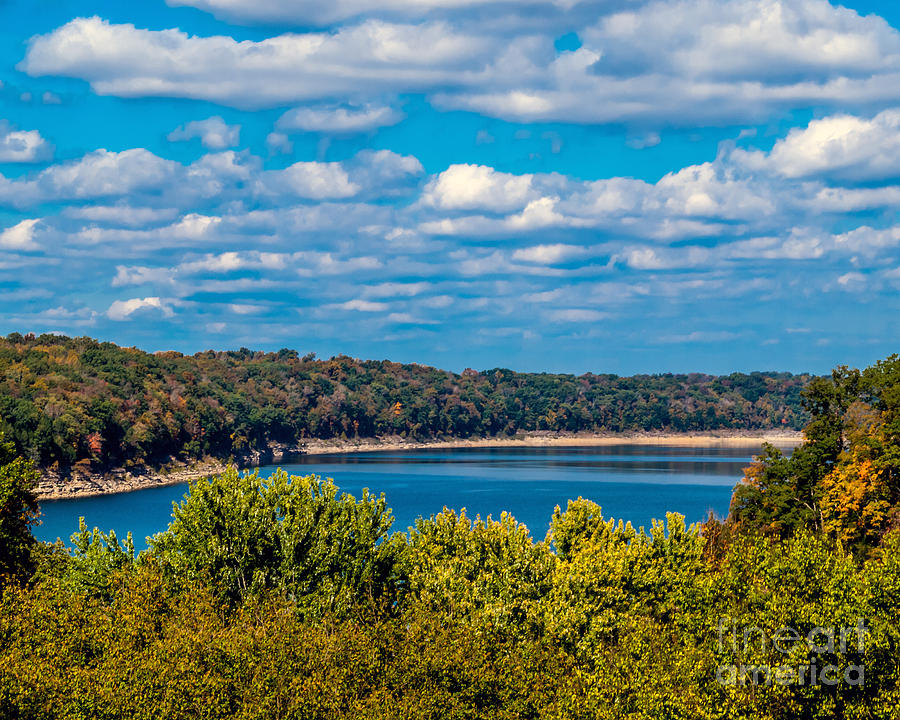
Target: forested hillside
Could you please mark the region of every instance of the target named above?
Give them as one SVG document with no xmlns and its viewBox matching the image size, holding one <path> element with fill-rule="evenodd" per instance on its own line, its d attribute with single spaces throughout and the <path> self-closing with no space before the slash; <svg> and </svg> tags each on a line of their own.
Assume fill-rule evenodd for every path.
<svg viewBox="0 0 900 720">
<path fill-rule="evenodd" d="M 105 468 L 135 464 L 157 465 L 170 459 L 237 458 L 268 449 L 271 443 L 294 445 L 306 439 L 400 436 L 418 439 L 510 435 L 520 431 L 702 431 L 728 429 L 800 428 L 806 420 L 799 393 L 812 377 L 785 373 L 735 374 L 719 377 L 700 374 L 619 376 L 517 373 L 503 368 L 457 374 L 415 364 L 403 365 L 386 361 L 364 361 L 344 356 L 321 360 L 286 349 L 273 353 L 247 351 L 152 354 L 90 339 L 13 334 L 0 341 L 0 429 L 19 451 L 43 466 Z"/>
</svg>

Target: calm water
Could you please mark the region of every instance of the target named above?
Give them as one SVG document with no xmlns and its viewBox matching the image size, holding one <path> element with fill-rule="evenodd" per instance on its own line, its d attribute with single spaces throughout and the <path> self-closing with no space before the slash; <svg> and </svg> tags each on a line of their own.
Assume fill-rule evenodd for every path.
<svg viewBox="0 0 900 720">
<path fill-rule="evenodd" d="M 469 515 L 495 515 L 506 509 L 528 526 L 536 540 L 544 538 L 554 506 L 581 496 L 601 504 L 605 517 L 614 517 L 649 527 L 653 518 L 662 518 L 667 510 L 683 513 L 689 522 L 705 519 L 710 509 L 723 516 L 728 509 L 732 489 L 754 452 L 753 448 L 694 448 L 626 445 L 583 448 L 510 448 L 388 452 L 301 456 L 282 466 L 291 474 L 315 474 L 333 478 L 341 489 L 358 496 L 362 487 L 385 494 L 396 519 L 394 530 L 405 529 L 418 517 L 437 513 L 445 506 L 456 509 L 466 508 Z M 139 549 L 146 547 L 145 538 L 168 527 L 173 501 L 181 500 L 188 486 L 178 485 L 103 497 L 43 502 L 43 524 L 35 529 L 35 535 L 42 540 L 68 539 L 77 528 L 78 516 L 84 516 L 89 527 L 115 529 L 121 538 L 130 529 Z M 277 466 L 262 467 L 259 473 L 268 476 Z"/>
</svg>

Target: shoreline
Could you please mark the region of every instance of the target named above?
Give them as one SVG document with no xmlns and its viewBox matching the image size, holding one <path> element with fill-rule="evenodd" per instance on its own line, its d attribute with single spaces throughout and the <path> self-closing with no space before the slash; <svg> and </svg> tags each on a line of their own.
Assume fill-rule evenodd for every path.
<svg viewBox="0 0 900 720">
<path fill-rule="evenodd" d="M 343 454 L 369 452 L 393 452 L 413 450 L 439 450 L 472 448 L 595 447 L 622 445 L 665 445 L 677 447 L 736 447 L 755 448 L 766 442 L 785 448 L 797 446 L 803 440 L 801 432 L 768 430 L 756 432 L 740 431 L 726 431 L 703 433 L 688 433 L 654 432 L 619 434 L 605 433 L 581 434 L 524 434 L 507 438 L 456 439 L 419 442 L 398 438 L 308 441 L 297 447 L 279 447 L 266 456 L 261 455 L 248 462 L 237 463 L 241 469 L 289 463 L 292 456 Z M 76 499 L 131 492 L 144 489 L 182 484 L 222 472 L 229 464 L 221 461 L 209 460 L 165 469 L 140 468 L 134 471 L 118 469 L 105 474 L 85 474 L 62 478 L 49 474 L 42 475 L 35 489 L 39 501 Z"/>
</svg>

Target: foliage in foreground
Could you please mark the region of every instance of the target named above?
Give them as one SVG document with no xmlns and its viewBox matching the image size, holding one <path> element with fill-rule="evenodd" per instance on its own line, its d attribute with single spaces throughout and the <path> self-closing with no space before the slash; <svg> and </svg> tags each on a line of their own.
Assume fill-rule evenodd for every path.
<svg viewBox="0 0 900 720">
<path fill-rule="evenodd" d="M 900 359 L 895 356 L 862 372 L 844 369 L 811 384 L 804 397 L 811 417 L 804 444 L 789 457 L 768 446 L 736 490 L 730 518 L 688 528 L 677 514 L 645 531 L 603 517 L 599 505 L 579 498 L 554 513 L 547 538 L 537 543 L 513 517 L 472 519 L 448 509 L 405 532 L 390 535 L 392 517 L 383 497 L 341 495 L 331 481 L 278 474 L 268 480 L 234 471 L 192 485 L 167 531 L 152 538 L 150 550 L 135 557 L 130 536 L 124 541 L 81 524 L 70 549 L 36 544 L 27 534 L 33 500 L 30 464 L 3 455 L 2 558 L 14 569 L 0 591 L 0 718 L 412 718 L 766 720 L 900 717 L 900 511 Z"/>
<path fill-rule="evenodd" d="M 0 596 L 0 716 L 12 718 L 635 718 L 896 718 L 900 643 L 900 533 L 888 533 L 878 551 L 859 561 L 825 537 L 802 530 L 785 540 L 757 535 L 736 535 L 713 551 L 697 526 L 687 527 L 677 514 L 645 532 L 604 518 L 598 505 L 580 498 L 554 514 L 547 539 L 537 542 L 511 516 L 473 520 L 450 510 L 418 522 L 410 532 L 387 536 L 392 520 L 382 498 L 341 496 L 330 482 L 280 474 L 268 482 L 232 471 L 192 486 L 168 530 L 153 539 L 151 550 L 136 557 L 127 541 L 81 527 L 69 552 L 47 547 L 29 585 L 8 584 Z M 730 669 L 809 665 L 811 657 L 843 678 L 863 667 L 865 684 L 793 684 L 728 682 Z M 864 642 L 815 650 L 812 628 L 855 628 L 861 619 L 867 627 Z M 792 627 L 805 638 L 783 652 L 770 638 L 781 628 Z M 770 639 L 742 641 L 743 628 L 758 628 Z"/>
</svg>

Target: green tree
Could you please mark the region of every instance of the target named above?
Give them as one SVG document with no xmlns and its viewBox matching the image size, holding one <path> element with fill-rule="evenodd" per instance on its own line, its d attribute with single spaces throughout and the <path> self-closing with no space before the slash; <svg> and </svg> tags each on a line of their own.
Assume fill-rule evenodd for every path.
<svg viewBox="0 0 900 720">
<path fill-rule="evenodd" d="M 841 366 L 833 371 L 831 378 L 815 378 L 803 391 L 803 404 L 812 417 L 804 429 L 805 441 L 788 458 L 771 444 L 765 444 L 761 453 L 745 471 L 745 480 L 736 487 L 732 500 L 730 520 L 748 529 L 786 537 L 803 528 L 821 531 L 823 527 L 822 495 L 824 478 L 832 471 L 846 445 L 846 414 L 862 394 L 861 372 Z"/>
<path fill-rule="evenodd" d="M 79 530 L 71 536 L 73 547 L 72 555 L 65 566 L 63 577 L 66 584 L 75 592 L 110 599 L 116 573 L 132 571 L 135 563 L 135 553 L 132 533 L 128 533 L 124 541 L 119 541 L 113 529 L 107 534 L 98 529 L 88 530 L 83 517 L 79 517 Z"/>
<path fill-rule="evenodd" d="M 174 505 L 173 520 L 168 529 L 150 540 L 151 548 L 170 577 L 185 585 L 210 582 L 221 596 L 232 603 L 274 588 L 289 595 L 300 608 L 313 613 L 346 612 L 361 602 L 378 603 L 397 590 L 395 564 L 397 543 L 387 539 L 393 520 L 383 495 L 376 498 L 364 490 L 360 501 L 347 493 L 339 494 L 333 482 L 313 476 L 297 477 L 278 470 L 270 479 L 259 478 L 258 472 L 240 473 L 232 466 L 218 476 L 192 483 L 184 501 Z"/>
<path fill-rule="evenodd" d="M 410 601 L 443 613 L 450 619 L 525 633 L 540 625 L 540 601 L 549 591 L 555 559 L 545 543 L 534 543 L 526 526 L 504 511 L 499 520 L 467 517 L 464 510 L 459 514 L 447 508 L 428 519 L 419 518 L 410 533 L 403 564 L 409 587 Z"/>
<path fill-rule="evenodd" d="M 39 510 L 34 488 L 38 475 L 31 461 L 17 455 L 12 443 L 4 442 L 0 436 L 0 577 L 26 576 L 31 573 L 33 561 L 32 555 L 35 544 L 31 529 L 39 520 Z"/>
</svg>

